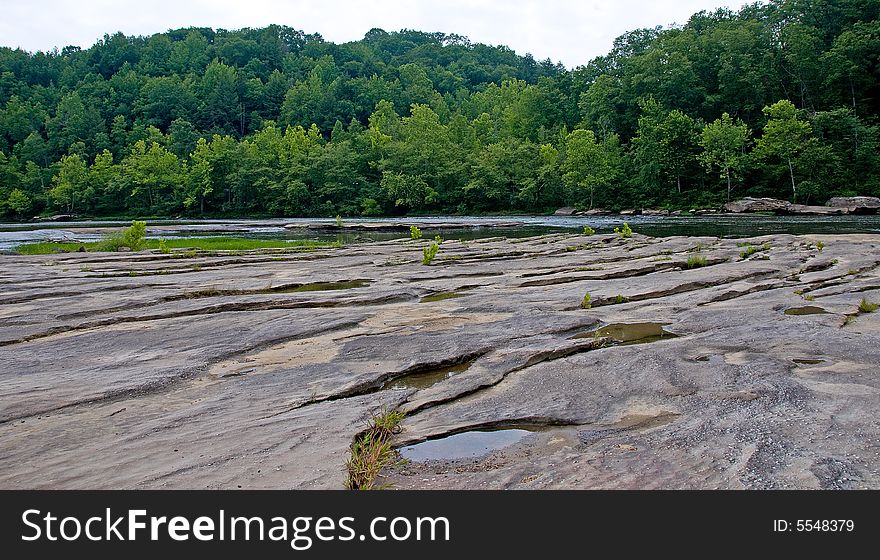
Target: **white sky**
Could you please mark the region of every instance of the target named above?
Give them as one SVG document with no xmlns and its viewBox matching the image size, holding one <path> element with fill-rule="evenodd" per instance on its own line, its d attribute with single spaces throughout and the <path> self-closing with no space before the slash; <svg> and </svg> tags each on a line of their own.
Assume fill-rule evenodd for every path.
<svg viewBox="0 0 880 560">
<path fill-rule="evenodd" d="M 737 0 L 662 0 L 651 2 L 628 0 L 446 0 L 425 1 L 365 0 L 0 0 L 0 45 L 34 51 L 74 45 L 86 48 L 107 33 L 121 31 L 128 35 L 149 35 L 175 28 L 192 26 L 234 29 L 245 27 L 262 27 L 272 23 L 285 25 L 311 33 L 320 33 L 326 40 L 339 43 L 361 39 L 370 28 L 378 27 L 390 32 L 406 28 L 424 31 L 439 31 L 467 36 L 473 42 L 508 46 L 520 54 L 530 53 L 538 60 L 549 58 L 573 68 L 609 51 L 614 38 L 629 30 L 685 22 L 695 12 L 723 7 L 737 9 L 748 2 Z"/>
</svg>

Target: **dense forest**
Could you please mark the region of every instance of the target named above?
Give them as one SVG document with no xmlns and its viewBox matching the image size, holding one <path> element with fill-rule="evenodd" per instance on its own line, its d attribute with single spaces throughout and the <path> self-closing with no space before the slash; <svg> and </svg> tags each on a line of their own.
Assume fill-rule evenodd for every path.
<svg viewBox="0 0 880 560">
<path fill-rule="evenodd" d="M 572 70 L 452 34 L 372 29 L 362 40 L 338 45 L 282 25 L 233 31 L 196 28 L 174 30 L 147 37 L 108 35 L 86 50 L 75 47 L 36 53 L 0 47 L 0 217 L 21 220 L 39 214 L 66 213 L 84 216 L 365 216 L 416 213 L 546 212 L 560 206 L 689 208 L 719 205 L 733 196 L 770 196 L 805 203 L 821 203 L 833 195 L 880 195 L 880 0 L 775 0 L 732 11 L 700 12 L 678 27 L 635 30 L 618 38 L 609 53 Z"/>
</svg>

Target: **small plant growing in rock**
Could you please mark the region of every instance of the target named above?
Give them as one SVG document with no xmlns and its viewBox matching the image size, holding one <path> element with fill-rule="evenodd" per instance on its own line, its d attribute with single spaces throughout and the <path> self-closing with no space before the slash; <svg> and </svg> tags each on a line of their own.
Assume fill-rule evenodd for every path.
<svg viewBox="0 0 880 560">
<path fill-rule="evenodd" d="M 159 248 L 160 252 L 164 254 L 168 254 L 172 252 L 168 245 L 165 239 L 160 239 L 159 242 Z"/>
<path fill-rule="evenodd" d="M 814 296 L 809 294 L 805 294 L 801 297 L 806 301 L 813 301 L 817 298 Z"/>
<path fill-rule="evenodd" d="M 629 300 L 625 297 L 619 294 L 615 297 L 615 304 L 620 304 L 627 303 Z"/>
<path fill-rule="evenodd" d="M 413 225 L 410 226 L 410 231 L 411 239 L 416 240 L 422 238 L 422 234 L 421 230 L 417 226 Z"/>
<path fill-rule="evenodd" d="M 336 228 L 342 228 L 343 226 L 343 219 L 340 214 L 335 217 Z"/>
<path fill-rule="evenodd" d="M 867 298 L 862 298 L 859 304 L 858 308 L 861 313 L 872 313 L 876 311 L 880 306 L 878 304 L 868 301 Z"/>
<path fill-rule="evenodd" d="M 393 435 L 399 431 L 399 426 L 404 416 L 403 412 L 395 411 L 385 411 L 372 417 L 368 424 L 367 429 L 355 439 L 350 448 L 350 457 L 346 463 L 346 467 L 348 475 L 345 484 L 346 488 L 352 490 L 368 490 L 376 488 L 375 482 L 383 468 L 395 463 L 396 454 L 392 447 L 391 442 Z"/>
<path fill-rule="evenodd" d="M 766 243 L 762 245 L 752 245 L 747 243 L 739 246 L 746 248 L 740 253 L 741 258 L 745 259 L 756 253 L 763 251 L 767 251 L 771 249 L 770 243 Z"/>
<path fill-rule="evenodd" d="M 434 237 L 434 241 L 438 243 L 438 244 L 442 244 L 443 243 L 443 239 L 439 234 Z"/>
<path fill-rule="evenodd" d="M 587 236 L 591 236 L 595 234 L 595 230 L 588 225 L 585 225 L 583 229 L 583 235 Z"/>
<path fill-rule="evenodd" d="M 706 266 L 707 262 L 705 257 L 698 255 L 690 255 L 685 265 L 687 269 L 693 269 L 702 267 Z"/>
<path fill-rule="evenodd" d="M 824 242 L 820 241 L 819 240 L 816 244 L 816 248 L 820 254 L 823 250 L 825 246 Z"/>
<path fill-rule="evenodd" d="M 625 222 L 621 228 L 615 228 L 614 233 L 618 235 L 621 239 L 631 238 L 633 231 L 627 222 Z"/>
<path fill-rule="evenodd" d="M 591 307 L 591 295 L 588 291 L 584 296 L 580 305 L 582 309 L 590 309 Z"/>
<path fill-rule="evenodd" d="M 426 265 L 430 265 L 436 256 L 439 250 L 439 245 L 436 241 L 430 243 L 430 245 L 423 247 L 423 256 L 422 263 Z"/>
</svg>

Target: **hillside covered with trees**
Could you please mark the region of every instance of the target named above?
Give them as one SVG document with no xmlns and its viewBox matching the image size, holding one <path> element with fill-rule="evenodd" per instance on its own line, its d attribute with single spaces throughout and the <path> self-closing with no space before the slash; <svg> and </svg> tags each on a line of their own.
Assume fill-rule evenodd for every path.
<svg viewBox="0 0 880 560">
<path fill-rule="evenodd" d="M 686 208 L 717 205 L 735 196 L 767 196 L 818 204 L 835 195 L 880 195 L 880 0 L 776 0 L 733 11 L 701 12 L 679 27 L 635 30 L 617 39 L 610 53 L 573 70 L 446 33 L 371 30 L 361 41 L 337 45 L 282 25 L 232 31 L 197 28 L 173 30 L 148 37 L 109 35 L 90 48 L 31 53 L 0 47 L 0 218 L 21 220 L 42 213 L 68 213 L 89 216 L 364 216 L 416 213 L 545 212 L 561 206 Z"/>
</svg>

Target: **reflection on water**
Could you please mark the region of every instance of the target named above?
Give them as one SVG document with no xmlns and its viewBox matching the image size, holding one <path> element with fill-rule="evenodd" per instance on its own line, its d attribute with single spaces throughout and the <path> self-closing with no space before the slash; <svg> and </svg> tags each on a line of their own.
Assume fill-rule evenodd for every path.
<svg viewBox="0 0 880 560">
<path fill-rule="evenodd" d="M 421 217 L 408 220 L 404 218 L 350 218 L 349 223 L 392 224 L 419 223 L 426 240 L 438 235 L 448 239 L 470 240 L 499 236 L 518 238 L 557 232 L 576 233 L 582 231 L 584 224 L 601 233 L 610 233 L 626 220 L 636 233 L 659 237 L 676 235 L 730 237 L 747 237 L 786 233 L 795 234 L 880 233 L 880 216 L 774 216 L 754 215 L 688 216 L 597 216 L 593 217 L 527 216 L 512 216 L 499 218 L 479 217 Z M 340 234 L 332 231 L 287 230 L 283 226 L 290 223 L 311 224 L 335 224 L 333 219 L 270 219 L 266 220 L 210 220 L 196 221 L 148 220 L 148 237 L 184 237 L 229 235 L 248 238 L 338 240 L 348 243 L 397 239 L 408 236 L 406 232 L 385 232 L 353 231 Z M 100 238 L 103 228 L 123 227 L 131 222 L 80 221 L 74 222 L 0 223 L 0 250 L 9 249 L 21 243 L 61 239 L 66 238 L 84 241 Z M 467 229 L 445 229 L 442 224 L 451 222 L 466 225 Z M 515 227 L 508 226 L 513 222 L 521 224 Z M 430 224 L 439 224 L 435 229 Z"/>
<path fill-rule="evenodd" d="M 471 431 L 422 442 L 414 445 L 403 447 L 398 450 L 402 457 L 412 461 L 453 460 L 479 457 L 493 451 L 503 449 L 520 441 L 533 432 L 525 429 L 503 429 L 491 431 Z"/>
</svg>

